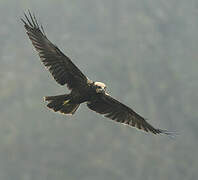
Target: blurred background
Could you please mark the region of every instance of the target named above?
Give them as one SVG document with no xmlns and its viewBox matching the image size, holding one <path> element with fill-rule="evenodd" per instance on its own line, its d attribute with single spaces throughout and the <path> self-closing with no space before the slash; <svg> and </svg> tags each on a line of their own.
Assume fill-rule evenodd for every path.
<svg viewBox="0 0 198 180">
<path fill-rule="evenodd" d="M 198 34 L 198 1 L 194 0 L 108 0 L 95 1 L 91 0 L 78 1 L 70 0 L 0 0 L 0 36 L 1 40 L 0 47 L 0 180 L 60 180 L 64 179 L 73 180 L 79 179 L 84 180 L 99 180 L 103 179 L 114 180 L 126 179 L 147 180 L 159 180 L 175 179 L 195 180 L 198 175 L 198 158 L 197 154 L 198 144 L 197 140 L 198 136 L 198 70 Z M 71 58 L 76 65 L 91 79 L 95 81 L 101 81 L 108 85 L 108 93 L 129 106 L 146 118 L 153 126 L 165 129 L 179 131 L 180 135 L 174 141 L 166 136 L 155 136 L 113 122 L 89 110 L 84 103 L 73 116 L 66 116 L 52 112 L 45 107 L 43 96 L 60 94 L 68 91 L 66 87 L 60 87 L 53 79 L 50 74 L 40 62 L 39 58 L 26 34 L 20 19 L 28 8 L 35 13 L 38 19 L 42 23 L 49 39 Z"/>
</svg>

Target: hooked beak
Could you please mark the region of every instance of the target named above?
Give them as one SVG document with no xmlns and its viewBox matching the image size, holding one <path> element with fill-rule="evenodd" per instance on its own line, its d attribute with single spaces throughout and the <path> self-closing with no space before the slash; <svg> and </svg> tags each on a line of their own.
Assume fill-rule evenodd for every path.
<svg viewBox="0 0 198 180">
<path fill-rule="evenodd" d="M 106 89 L 106 87 L 102 88 L 97 88 L 96 91 L 98 93 L 105 93 Z"/>
</svg>

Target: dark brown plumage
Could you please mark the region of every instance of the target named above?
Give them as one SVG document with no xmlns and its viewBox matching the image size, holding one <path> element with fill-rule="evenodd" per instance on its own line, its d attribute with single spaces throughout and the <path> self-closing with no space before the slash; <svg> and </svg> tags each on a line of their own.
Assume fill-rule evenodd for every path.
<svg viewBox="0 0 198 180">
<path fill-rule="evenodd" d="M 145 119 L 130 108 L 116 100 L 106 93 L 106 84 L 99 82 L 94 82 L 88 79 L 73 63 L 69 58 L 60 51 L 58 47 L 51 43 L 47 38 L 42 26 L 39 25 L 34 15 L 32 15 L 28 10 L 29 18 L 25 13 L 25 19 L 21 19 L 27 32 L 28 36 L 39 55 L 41 60 L 44 65 L 50 72 L 56 81 L 61 85 L 67 85 L 71 92 L 70 94 L 66 94 L 62 95 L 45 97 L 45 99 L 48 103 L 48 108 L 52 109 L 56 112 L 60 112 L 66 114 L 74 114 L 77 109 L 81 103 L 87 102 L 87 106 L 92 110 L 98 113 L 102 114 L 106 117 L 118 122 L 143 130 L 147 132 L 151 132 L 155 134 L 164 134 L 171 135 L 172 133 L 168 131 L 154 128 L 153 126 L 148 123 Z"/>
<path fill-rule="evenodd" d="M 72 89 L 80 85 L 81 83 L 84 84 L 86 83 L 87 79 L 82 73 L 72 62 L 69 58 L 65 55 L 53 44 L 48 40 L 44 32 L 43 28 L 40 29 L 37 21 L 34 15 L 33 17 L 29 11 L 30 21 L 28 18 L 26 14 L 25 15 L 27 22 L 22 19 L 21 19 L 25 25 L 26 30 L 29 37 L 32 42 L 33 45 L 39 54 L 41 60 L 46 67 L 47 67 L 54 78 L 60 85 L 64 85 L 67 84 L 69 89 Z M 78 84 L 77 85 L 74 83 L 78 82 Z"/>
</svg>

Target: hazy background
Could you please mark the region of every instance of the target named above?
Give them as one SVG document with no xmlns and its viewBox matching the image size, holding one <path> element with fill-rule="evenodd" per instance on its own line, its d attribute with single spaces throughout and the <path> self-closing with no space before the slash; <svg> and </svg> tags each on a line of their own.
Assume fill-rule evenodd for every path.
<svg viewBox="0 0 198 180">
<path fill-rule="evenodd" d="M 103 179 L 114 180 L 128 179 L 145 180 L 165 180 L 169 179 L 180 180 L 197 180 L 198 170 L 198 79 L 198 0 L 96 0 L 78 0 L 0 0 L 0 122 L 0 180 L 74 180 L 78 179 L 85 180 L 99 180 Z M 104 82 L 108 87 L 108 91 L 115 97 L 135 110 L 148 119 L 151 124 L 162 129 L 175 130 L 180 131 L 180 136 L 173 140 L 165 136 L 156 136 L 144 133 L 135 129 L 114 123 L 89 110 L 84 103 L 73 117 L 53 113 L 46 108 L 42 98 L 43 96 L 60 94 L 69 91 L 64 87 L 60 87 L 52 78 L 48 71 L 43 67 L 26 34 L 20 19 L 23 15 L 23 11 L 28 9 L 32 10 L 43 25 L 49 39 L 53 42 L 76 63 L 76 64 L 90 79 Z"/>
</svg>

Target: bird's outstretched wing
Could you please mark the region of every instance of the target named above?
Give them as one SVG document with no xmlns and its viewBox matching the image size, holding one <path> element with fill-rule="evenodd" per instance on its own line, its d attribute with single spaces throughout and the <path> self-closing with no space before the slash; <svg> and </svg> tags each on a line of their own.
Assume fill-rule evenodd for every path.
<svg viewBox="0 0 198 180">
<path fill-rule="evenodd" d="M 172 133 L 168 131 L 154 128 L 153 126 L 148 123 L 145 119 L 135 112 L 130 108 L 116 100 L 106 93 L 104 94 L 102 94 L 93 100 L 87 103 L 87 106 L 92 110 L 98 113 L 102 114 L 106 117 L 118 122 L 121 123 L 134 127 L 136 127 L 139 129 L 141 129 L 147 132 L 151 132 L 155 134 L 164 134 L 171 135 Z"/>
<path fill-rule="evenodd" d="M 32 43 L 39 55 L 41 60 L 43 63 L 48 69 L 54 78 L 60 85 L 64 85 L 67 84 L 68 88 L 72 89 L 78 88 L 87 84 L 87 79 L 85 75 L 75 66 L 69 58 L 60 51 L 58 47 L 57 47 L 48 40 L 44 32 L 42 25 L 40 27 L 39 25 L 36 18 L 35 18 L 34 14 L 32 15 L 28 10 L 29 16 L 24 13 L 25 17 L 24 19 L 21 19 L 27 32 L 27 34 L 32 42 Z"/>
</svg>

